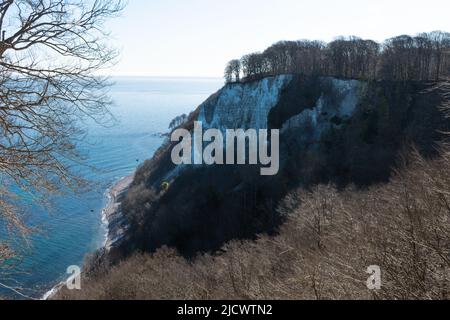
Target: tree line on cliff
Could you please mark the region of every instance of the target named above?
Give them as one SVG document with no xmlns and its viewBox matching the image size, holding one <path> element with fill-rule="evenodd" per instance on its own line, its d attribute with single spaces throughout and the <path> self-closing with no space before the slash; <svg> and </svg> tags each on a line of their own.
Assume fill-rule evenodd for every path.
<svg viewBox="0 0 450 320">
<path fill-rule="evenodd" d="M 372 80 L 390 80 L 399 81 L 414 80 L 437 81 L 442 78 L 450 76 L 450 33 L 439 31 L 435 31 L 428 33 L 422 33 L 415 36 L 403 35 L 388 39 L 381 44 L 371 40 L 366 40 L 356 37 L 340 37 L 329 43 L 318 41 L 303 40 L 295 41 L 281 41 L 271 46 L 264 51 L 244 55 L 241 59 L 233 59 L 226 65 L 224 77 L 227 83 L 251 81 L 264 77 L 282 74 L 301 74 Z"/>
</svg>

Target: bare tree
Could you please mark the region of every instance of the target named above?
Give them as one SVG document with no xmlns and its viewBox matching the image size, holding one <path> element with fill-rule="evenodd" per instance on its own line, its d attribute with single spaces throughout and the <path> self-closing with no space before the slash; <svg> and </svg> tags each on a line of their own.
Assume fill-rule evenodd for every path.
<svg viewBox="0 0 450 320">
<path fill-rule="evenodd" d="M 99 71 L 112 65 L 117 57 L 117 52 L 107 44 L 108 34 L 105 30 L 104 21 L 120 13 L 124 6 L 121 0 L 94 0 L 90 1 L 68 0 L 4 0 L 0 4 L 0 116 L 0 221 L 11 229 L 20 230 L 23 235 L 27 230 L 26 225 L 22 222 L 12 188 L 19 188 L 33 196 L 34 200 L 42 200 L 46 195 L 58 192 L 64 188 L 79 188 L 84 181 L 72 173 L 71 166 L 81 161 L 82 157 L 76 150 L 77 142 L 84 137 L 79 124 L 88 119 L 103 123 L 111 118 L 107 108 L 110 102 L 107 95 L 108 79 L 97 75 Z M 4 245 L 0 245 L 0 260 L 11 256 L 11 251 Z"/>
<path fill-rule="evenodd" d="M 441 76 L 448 76 L 448 62 L 450 54 L 450 33 L 439 31 L 435 31 L 428 34 L 428 38 L 432 41 L 433 45 L 435 62 L 435 80 L 438 81 L 440 80 Z"/>
<path fill-rule="evenodd" d="M 231 61 L 225 66 L 224 76 L 226 83 L 231 83 L 233 80 L 233 71 L 231 63 Z"/>
<path fill-rule="evenodd" d="M 253 80 L 265 75 L 268 71 L 268 62 L 267 58 L 264 54 L 258 53 L 252 53 L 242 57 L 241 61 L 244 77 Z"/>
<path fill-rule="evenodd" d="M 420 34 L 414 37 L 407 35 L 403 35 L 386 40 L 382 45 L 374 41 L 361 39 L 355 36 L 347 37 L 339 37 L 327 44 L 320 41 L 301 40 L 297 41 L 281 41 L 269 47 L 262 53 L 253 53 L 245 55 L 241 59 L 242 72 L 245 80 L 255 80 L 265 76 L 272 76 L 289 73 L 306 75 L 329 76 L 368 80 L 380 80 L 407 81 L 411 80 L 426 81 L 439 81 L 449 76 L 450 70 L 450 34 L 442 31 Z M 232 81 L 233 73 L 231 63 L 227 67 L 227 76 Z"/>
<path fill-rule="evenodd" d="M 239 82 L 240 80 L 241 67 L 241 63 L 240 60 L 236 59 L 235 59 L 231 61 L 230 60 L 230 65 L 232 73 L 236 82 Z"/>
<path fill-rule="evenodd" d="M 238 58 L 233 60 L 229 61 L 225 69 L 225 75 L 224 75 L 226 83 L 238 82 L 240 81 L 241 69 L 241 62 Z"/>
</svg>

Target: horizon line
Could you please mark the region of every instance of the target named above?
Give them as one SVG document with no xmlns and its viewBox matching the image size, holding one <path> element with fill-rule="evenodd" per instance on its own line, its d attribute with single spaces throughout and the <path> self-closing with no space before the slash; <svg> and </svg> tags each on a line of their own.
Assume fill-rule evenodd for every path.
<svg viewBox="0 0 450 320">
<path fill-rule="evenodd" d="M 167 75 L 163 76 L 159 75 L 126 75 L 104 74 L 103 76 L 114 78 L 150 78 L 171 79 L 223 79 L 223 77 L 221 76 L 175 76 Z"/>
</svg>

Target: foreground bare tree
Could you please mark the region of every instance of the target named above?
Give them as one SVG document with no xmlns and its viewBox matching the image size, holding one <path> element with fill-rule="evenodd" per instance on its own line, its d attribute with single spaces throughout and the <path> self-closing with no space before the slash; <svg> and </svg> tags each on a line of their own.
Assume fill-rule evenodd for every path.
<svg viewBox="0 0 450 320">
<path fill-rule="evenodd" d="M 73 188 L 79 187 L 82 181 L 71 172 L 71 166 L 81 159 L 75 148 L 77 142 L 83 136 L 79 126 L 82 121 L 89 119 L 101 122 L 109 120 L 107 91 L 108 83 L 107 79 L 96 75 L 100 70 L 110 67 L 118 53 L 107 44 L 108 35 L 105 31 L 104 22 L 120 13 L 124 6 L 121 0 L 8 0 L 0 2 L 0 197 L 0 241 L 6 239 L 3 230 L 8 230 L 24 234 L 28 230 L 20 217 L 17 199 L 14 198 L 12 189 L 19 188 L 28 193 L 38 200 L 44 195 L 54 193 L 66 187 Z M 11 257 L 12 253 L 6 244 L 0 244 L 0 262 L 6 258 Z"/>
</svg>

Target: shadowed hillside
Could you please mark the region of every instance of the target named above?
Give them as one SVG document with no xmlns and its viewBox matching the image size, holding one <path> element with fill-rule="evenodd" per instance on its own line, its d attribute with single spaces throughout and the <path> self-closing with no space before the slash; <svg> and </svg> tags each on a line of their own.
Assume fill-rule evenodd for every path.
<svg viewBox="0 0 450 320">
<path fill-rule="evenodd" d="M 78 292 L 63 291 L 55 298 L 62 299 L 450 299 L 450 280 L 449 276 L 450 233 L 448 221 L 450 217 L 450 154 L 447 148 L 438 159 L 427 161 L 415 151 L 407 157 L 401 170 L 394 174 L 389 183 L 377 185 L 361 190 L 352 186 L 339 190 L 330 185 L 317 185 L 309 191 L 301 189 L 290 192 L 280 204 L 278 212 L 286 218 L 278 236 L 259 236 L 257 241 L 233 241 L 223 247 L 217 255 L 200 255 L 193 262 L 189 262 L 177 254 L 175 250 L 164 248 L 153 254 L 135 254 L 127 260 L 108 270 L 100 269 L 83 282 L 82 290 Z M 369 265 L 379 265 L 382 270 L 382 289 L 378 291 L 368 291 L 366 284 L 368 276 L 365 271 Z"/>
<path fill-rule="evenodd" d="M 402 152 L 414 144 L 420 154 L 428 158 L 437 155 L 435 142 L 442 139 L 441 131 L 448 131 L 449 123 L 439 109 L 441 98 L 435 91 L 428 91 L 431 83 L 410 81 L 406 82 L 341 80 L 333 78 L 298 76 L 292 75 L 266 79 L 244 84 L 229 84 L 211 97 L 194 112 L 183 126 L 189 128 L 194 120 L 202 121 L 205 127 L 244 128 L 259 127 L 281 130 L 281 161 L 279 174 L 272 177 L 261 177 L 258 166 L 190 166 L 175 167 L 170 159 L 170 151 L 174 144 L 166 143 L 154 157 L 137 170 L 135 180 L 123 203 L 123 210 L 130 223 L 130 230 L 124 243 L 110 257 L 126 255 L 137 250 L 152 252 L 165 245 L 179 250 L 184 256 L 191 257 L 200 252 L 213 252 L 220 249 L 226 242 L 235 239 L 253 239 L 260 233 L 275 234 L 285 219 L 276 209 L 285 196 L 297 188 L 311 189 L 320 184 L 334 184 L 340 189 L 350 185 L 365 187 L 388 181 Z M 168 190 L 162 190 L 161 185 L 165 180 L 171 184 Z"/>
</svg>

